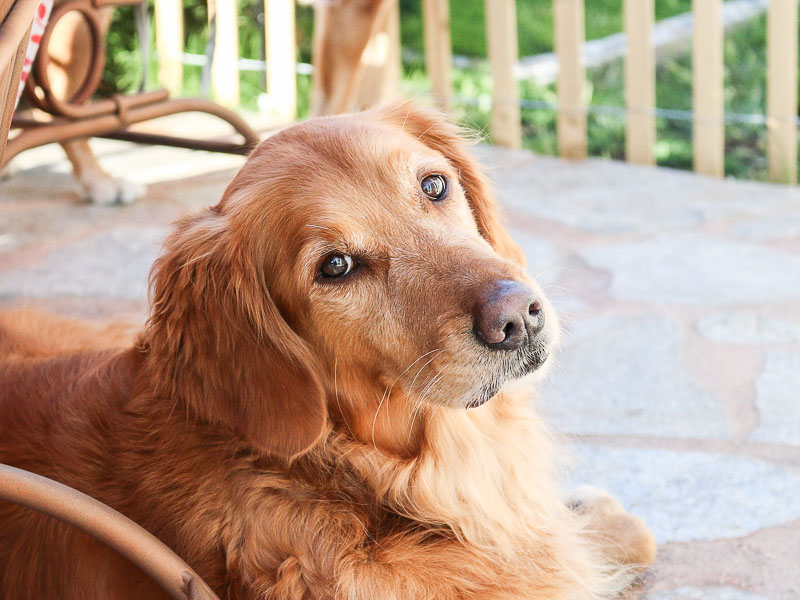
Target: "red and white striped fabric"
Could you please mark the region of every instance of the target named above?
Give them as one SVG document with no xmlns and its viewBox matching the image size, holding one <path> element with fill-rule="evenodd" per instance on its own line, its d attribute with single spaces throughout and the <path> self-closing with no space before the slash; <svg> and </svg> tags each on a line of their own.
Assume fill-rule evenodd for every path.
<svg viewBox="0 0 800 600">
<path fill-rule="evenodd" d="M 52 11 L 54 0 L 39 0 L 36 11 L 36 14 L 32 25 L 31 34 L 28 44 L 24 61 L 18 90 L 15 105 L 17 105 L 21 96 L 26 81 L 40 46 L 41 40 Z"/>
</svg>

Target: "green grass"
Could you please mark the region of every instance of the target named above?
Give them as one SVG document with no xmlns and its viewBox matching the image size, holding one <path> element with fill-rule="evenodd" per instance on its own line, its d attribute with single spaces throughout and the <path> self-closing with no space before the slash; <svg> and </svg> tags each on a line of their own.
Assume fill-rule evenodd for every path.
<svg viewBox="0 0 800 600">
<path fill-rule="evenodd" d="M 451 36 L 454 53 L 472 57 L 486 57 L 486 38 L 484 25 L 485 0 L 450 0 Z M 521 57 L 553 50 L 553 27 L 552 0 L 516 0 L 519 49 Z M 622 0 L 591 0 L 585 3 L 586 39 L 594 39 L 606 36 L 622 30 Z M 401 0 L 401 36 L 404 47 L 423 53 L 423 39 L 421 5 L 420 0 Z M 691 9 L 691 0 L 657 0 L 656 5 L 656 15 L 659 20 Z"/>
<path fill-rule="evenodd" d="M 758 18 L 732 32 L 725 39 L 725 112 L 763 114 L 765 109 L 765 70 L 766 18 Z M 135 90 L 141 80 L 141 65 L 135 37 L 132 8 L 117 8 L 109 37 L 109 56 L 102 92 Z M 726 125 L 726 174 L 751 179 L 766 179 L 766 134 L 764 126 L 734 123 Z M 455 97 L 469 101 L 454 108 L 455 117 L 463 124 L 482 132 L 490 141 L 489 122 L 491 79 L 484 63 L 469 68 L 453 70 Z M 404 64 L 403 91 L 415 98 L 425 97 L 430 87 L 424 72 L 421 0 L 400 0 L 402 44 L 415 57 Z M 453 53 L 476 58 L 485 58 L 484 0 L 450 0 Z M 520 56 L 552 51 L 552 0 L 516 0 Z M 657 69 L 657 107 L 668 109 L 691 110 L 692 80 L 690 47 L 685 53 L 665 61 Z M 692 122 L 658 118 L 656 153 L 658 164 L 685 169 L 692 169 Z M 625 117 L 594 111 L 588 117 L 589 154 L 619 159 L 624 158 Z M 586 73 L 591 106 L 624 107 L 623 64 L 621 60 Z M 522 109 L 523 146 L 543 154 L 557 154 L 555 113 L 547 109 Z M 622 30 L 622 0 L 592 0 L 586 3 L 586 37 L 593 40 Z M 239 1 L 240 54 L 248 58 L 262 58 L 262 2 Z M 184 3 L 185 51 L 202 55 L 205 49 L 207 15 L 204 1 L 194 0 Z M 310 62 L 313 9 L 307 6 L 296 6 L 298 57 L 302 62 Z M 258 98 L 264 89 L 264 74 L 244 71 L 240 74 L 242 108 L 256 111 Z M 519 83 L 522 99 L 555 104 L 555 86 L 541 87 L 527 81 Z M 691 0 L 656 0 L 657 19 L 691 10 Z M 185 66 L 183 94 L 201 95 L 201 68 Z M 298 112 L 301 117 L 308 114 L 310 82 L 307 76 L 298 76 Z M 147 85 L 155 87 L 155 61 L 151 61 Z"/>
</svg>

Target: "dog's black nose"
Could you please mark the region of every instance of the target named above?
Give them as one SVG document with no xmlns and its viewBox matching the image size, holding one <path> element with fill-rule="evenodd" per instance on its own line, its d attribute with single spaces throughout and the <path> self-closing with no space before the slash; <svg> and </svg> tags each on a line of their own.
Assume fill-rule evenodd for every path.
<svg viewBox="0 0 800 600">
<path fill-rule="evenodd" d="M 541 330 L 544 324 L 544 316 L 541 304 L 536 298 L 532 290 L 523 284 L 512 280 L 498 280 L 489 285 L 477 304 L 474 317 L 474 331 L 479 340 L 490 348 L 507 351 L 516 350 L 531 342 L 533 337 Z"/>
</svg>

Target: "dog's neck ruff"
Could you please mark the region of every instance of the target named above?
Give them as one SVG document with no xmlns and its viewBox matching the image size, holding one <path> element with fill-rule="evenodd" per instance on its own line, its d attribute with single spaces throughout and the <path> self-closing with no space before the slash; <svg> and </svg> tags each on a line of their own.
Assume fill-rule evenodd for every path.
<svg viewBox="0 0 800 600">
<path fill-rule="evenodd" d="M 349 431 L 333 432 L 325 446 L 335 455 L 334 461 L 345 463 L 389 510 L 412 520 L 438 528 L 447 527 L 457 537 L 471 544 L 504 554 L 515 554 L 528 540 L 539 539 L 546 532 L 536 525 L 552 522 L 552 516 L 565 509 L 557 499 L 559 495 L 555 490 L 549 437 L 538 418 L 528 407 L 528 398 L 512 399 L 500 395 L 491 402 L 474 410 L 441 408 L 419 417 L 424 423 L 424 437 L 417 454 L 408 458 L 389 455 L 368 442 L 356 441 Z M 542 498 L 554 500 L 545 504 Z"/>
</svg>

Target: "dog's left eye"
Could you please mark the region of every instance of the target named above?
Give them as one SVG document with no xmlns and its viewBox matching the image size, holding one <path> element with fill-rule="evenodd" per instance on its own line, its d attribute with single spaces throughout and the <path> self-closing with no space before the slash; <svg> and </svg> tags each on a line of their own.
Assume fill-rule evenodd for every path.
<svg viewBox="0 0 800 600">
<path fill-rule="evenodd" d="M 442 174 L 432 174 L 423 178 L 420 183 L 423 193 L 431 200 L 435 201 L 440 200 L 446 195 L 447 189 L 447 180 Z"/>
<path fill-rule="evenodd" d="M 352 270 L 353 266 L 353 260 L 351 256 L 343 254 L 331 254 L 324 259 L 320 271 L 322 276 L 328 278 L 335 278 L 344 276 Z"/>
</svg>

